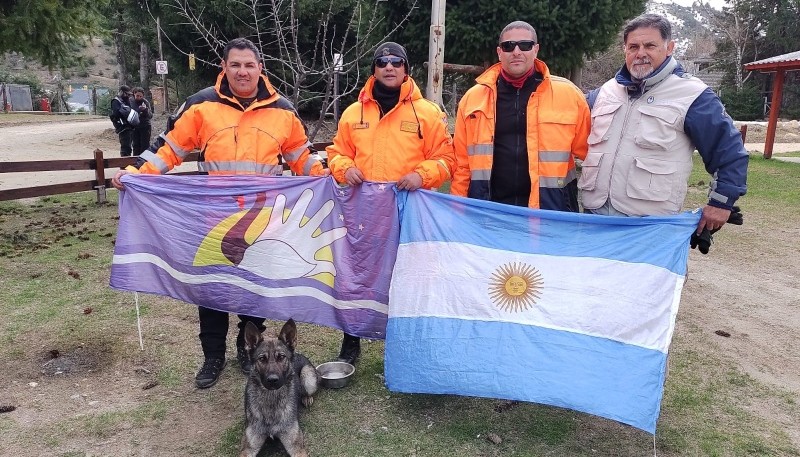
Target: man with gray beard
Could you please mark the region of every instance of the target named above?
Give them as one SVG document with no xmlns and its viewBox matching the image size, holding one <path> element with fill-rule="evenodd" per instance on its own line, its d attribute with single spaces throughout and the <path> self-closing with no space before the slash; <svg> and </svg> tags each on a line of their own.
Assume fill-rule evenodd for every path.
<svg viewBox="0 0 800 457">
<path fill-rule="evenodd" d="M 708 173 L 712 175 L 708 202 L 703 209 L 697 232 L 717 230 L 728 221 L 736 200 L 746 192 L 746 177 L 749 157 L 742 143 L 740 135 L 717 95 L 702 81 L 687 74 L 672 55 L 675 45 L 671 35 L 671 25 L 664 17 L 653 14 L 644 14 L 630 21 L 623 30 L 625 63 L 613 78 L 587 96 L 592 118 L 588 155 L 582 165 L 582 174 L 578 183 L 585 212 L 622 216 L 638 216 L 674 214 L 681 211 L 687 191 L 687 180 L 692 169 L 692 154 L 697 149 Z"/>
</svg>

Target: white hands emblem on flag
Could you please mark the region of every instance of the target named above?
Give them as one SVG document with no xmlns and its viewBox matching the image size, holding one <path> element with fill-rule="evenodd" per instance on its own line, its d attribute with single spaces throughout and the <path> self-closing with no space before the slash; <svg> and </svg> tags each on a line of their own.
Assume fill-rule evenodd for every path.
<svg viewBox="0 0 800 457">
<path fill-rule="evenodd" d="M 335 276 L 337 271 L 331 261 L 315 259 L 315 254 L 322 248 L 345 236 L 348 232 L 344 226 L 315 235 L 324 220 L 333 210 L 334 202 L 329 200 L 303 224 L 303 218 L 314 195 L 312 189 L 305 189 L 284 221 L 286 198 L 282 193 L 277 196 L 267 226 L 252 245 L 247 248 L 241 261 L 237 266 L 269 279 L 290 279 L 313 276 L 322 273 L 329 273 Z"/>
</svg>

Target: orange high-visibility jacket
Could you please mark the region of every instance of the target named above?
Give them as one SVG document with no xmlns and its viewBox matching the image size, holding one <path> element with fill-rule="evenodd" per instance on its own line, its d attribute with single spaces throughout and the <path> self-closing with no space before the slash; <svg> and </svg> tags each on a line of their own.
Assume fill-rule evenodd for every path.
<svg viewBox="0 0 800 457">
<path fill-rule="evenodd" d="M 200 151 L 198 162 L 199 171 L 211 174 L 256 174 L 279 175 L 284 171 L 279 161 L 280 154 L 294 172 L 303 175 L 319 175 L 323 173 L 322 163 L 308 152 L 309 142 L 304 128 L 291 103 L 276 93 L 266 76 L 261 75 L 256 99 L 245 109 L 234 96 L 223 71 L 218 78 L 215 86 L 204 89 L 189 97 L 173 119 L 169 121 L 167 129 L 141 156 L 135 167 L 127 167 L 133 171 L 151 174 L 162 174 L 181 164 L 187 155 L 196 149 Z"/>
<path fill-rule="evenodd" d="M 532 187 L 528 207 L 556 210 L 567 210 L 561 189 L 576 179 L 574 156 L 583 160 L 587 155 L 591 117 L 585 97 L 576 86 L 567 79 L 551 75 L 545 63 L 535 59 L 535 71 L 543 75 L 543 80 L 527 102 L 527 142 L 529 173 Z M 476 79 L 477 84 L 468 90 L 459 102 L 454 139 L 455 151 L 458 164 L 453 176 L 451 194 L 489 200 L 489 183 L 493 161 L 497 81 L 501 73 L 501 63 L 488 69 Z"/>
<path fill-rule="evenodd" d="M 436 188 L 449 179 L 455 166 L 452 139 L 447 129 L 446 115 L 432 102 L 424 99 L 412 78 L 407 77 L 401 86 L 398 104 L 381 118 L 379 105 L 372 95 L 375 79 L 372 75 L 360 92 L 359 100 L 351 105 L 343 112 L 332 145 L 327 147 L 328 165 L 337 182 L 345 183 L 345 172 L 352 167 L 357 167 L 368 181 L 396 181 L 412 171 L 421 175 L 423 188 Z"/>
</svg>

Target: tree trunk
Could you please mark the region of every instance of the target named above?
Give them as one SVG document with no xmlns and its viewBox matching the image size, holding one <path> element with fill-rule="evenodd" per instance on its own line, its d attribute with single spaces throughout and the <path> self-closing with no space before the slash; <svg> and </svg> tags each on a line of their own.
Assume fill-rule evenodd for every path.
<svg viewBox="0 0 800 457">
<path fill-rule="evenodd" d="M 128 75 L 124 49 L 123 36 L 126 31 L 126 28 L 122 10 L 119 8 L 116 12 L 116 32 L 114 35 L 114 39 L 116 51 L 118 78 L 119 85 L 127 84 L 127 73 Z"/>
<path fill-rule="evenodd" d="M 145 91 L 146 98 L 152 101 L 152 95 L 150 92 L 150 65 L 149 48 L 144 37 L 140 37 L 140 64 L 139 75 L 140 85 Z"/>
</svg>

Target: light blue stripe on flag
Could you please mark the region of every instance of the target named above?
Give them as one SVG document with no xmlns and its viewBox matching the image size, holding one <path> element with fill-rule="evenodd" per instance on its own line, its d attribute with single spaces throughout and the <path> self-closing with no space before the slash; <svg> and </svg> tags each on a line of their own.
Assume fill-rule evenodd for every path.
<svg viewBox="0 0 800 457">
<path fill-rule="evenodd" d="M 385 374 L 388 388 L 393 391 L 411 393 L 450 394 L 535 402 L 582 411 L 622 422 L 654 434 L 659 411 L 667 354 L 605 339 L 538 327 L 508 323 L 432 318 L 390 318 L 387 329 Z"/>
<path fill-rule="evenodd" d="M 442 393 L 531 401 L 578 410 L 616 420 L 654 433 L 663 391 L 666 356 L 673 331 L 688 258 L 688 241 L 699 219 L 699 212 L 665 217 L 627 218 L 533 210 L 425 192 L 412 192 L 401 196 L 401 239 L 391 285 L 385 355 L 385 372 L 388 389 L 401 392 Z"/>
<path fill-rule="evenodd" d="M 419 194 L 409 194 L 407 200 L 402 204 L 403 220 L 400 242 L 405 243 L 422 240 L 435 241 L 461 242 L 511 251 L 563 256 L 596 257 L 632 262 L 644 262 L 664 267 L 680 274 L 685 274 L 689 239 L 699 220 L 699 212 L 688 212 L 671 216 L 620 217 L 537 210 L 472 199 L 467 205 L 463 198 L 424 191 Z M 675 255 L 673 246 L 680 246 L 680 255 Z M 666 251 L 657 246 L 669 247 Z"/>
</svg>

